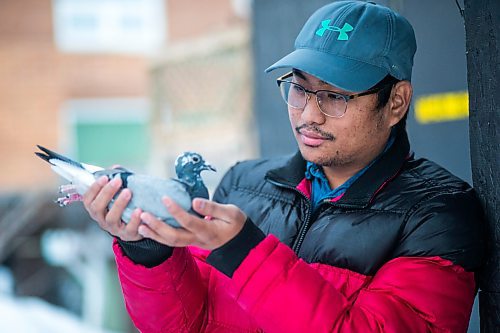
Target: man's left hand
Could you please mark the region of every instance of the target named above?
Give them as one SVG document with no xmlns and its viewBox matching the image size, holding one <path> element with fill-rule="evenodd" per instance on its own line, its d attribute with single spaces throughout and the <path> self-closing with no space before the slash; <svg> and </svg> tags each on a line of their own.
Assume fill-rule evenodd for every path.
<svg viewBox="0 0 500 333">
<path fill-rule="evenodd" d="M 195 198 L 192 203 L 193 210 L 206 218 L 204 219 L 187 212 L 169 198 L 164 197 L 163 202 L 173 217 L 183 228 L 174 228 L 146 212 L 141 214 L 141 219 L 144 224 L 139 227 L 138 232 L 144 237 L 150 238 L 160 243 L 174 247 L 183 247 L 192 245 L 209 250 L 212 250 L 220 247 L 236 236 L 241 230 L 247 218 L 245 214 L 237 207 L 233 205 L 221 204 L 201 198 Z"/>
</svg>

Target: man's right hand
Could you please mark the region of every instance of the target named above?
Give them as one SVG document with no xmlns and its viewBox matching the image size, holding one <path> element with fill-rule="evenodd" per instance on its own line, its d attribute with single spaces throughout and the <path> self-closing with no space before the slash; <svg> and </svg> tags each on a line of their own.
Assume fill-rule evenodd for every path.
<svg viewBox="0 0 500 333">
<path fill-rule="evenodd" d="M 122 182 L 119 177 L 115 178 L 110 181 L 106 176 L 102 176 L 92 184 L 88 191 L 83 196 L 83 203 L 91 218 L 95 220 L 102 229 L 114 236 L 119 238 L 124 241 L 136 241 L 143 238 L 138 232 L 138 228 L 141 223 L 140 216 L 142 212 L 139 208 L 135 209 L 128 223 L 124 223 L 121 218 L 123 212 L 131 198 L 133 193 L 128 189 L 123 189 L 114 201 L 112 207 L 108 209 L 109 204 L 121 187 Z"/>
</svg>

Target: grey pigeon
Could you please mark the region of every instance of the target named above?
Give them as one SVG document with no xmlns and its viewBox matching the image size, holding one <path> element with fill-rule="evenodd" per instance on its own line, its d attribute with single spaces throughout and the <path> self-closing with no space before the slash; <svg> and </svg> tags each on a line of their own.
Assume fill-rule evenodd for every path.
<svg viewBox="0 0 500 333">
<path fill-rule="evenodd" d="M 217 171 L 205 161 L 200 154 L 193 152 L 185 152 L 176 159 L 175 168 L 177 179 L 165 179 L 134 173 L 123 168 L 107 169 L 74 161 L 39 145 L 37 146 L 41 151 L 34 154 L 51 164 L 51 168 L 58 174 L 70 182 L 70 184 L 60 186 L 60 190 L 65 196 L 56 200 L 62 207 L 76 201 L 81 201 L 83 195 L 97 178 L 106 175 L 109 179 L 117 177 L 122 178 L 122 188 L 129 188 L 132 192 L 132 197 L 122 216 L 122 220 L 127 223 L 130 219 L 133 210 L 139 207 L 144 211 L 149 212 L 173 227 L 180 227 L 177 221 L 173 219 L 161 201 L 162 196 L 168 196 L 185 210 L 191 211 L 191 202 L 194 197 L 209 198 L 208 191 L 200 175 L 203 170 Z M 109 207 L 113 204 L 113 200 Z"/>
</svg>

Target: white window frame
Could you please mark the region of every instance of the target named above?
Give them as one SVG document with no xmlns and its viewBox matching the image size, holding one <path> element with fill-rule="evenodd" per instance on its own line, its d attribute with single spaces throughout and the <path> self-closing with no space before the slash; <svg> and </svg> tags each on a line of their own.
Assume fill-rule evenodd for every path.
<svg viewBox="0 0 500 333">
<path fill-rule="evenodd" d="M 77 124 L 126 123 L 131 123 L 148 125 L 150 113 L 150 103 L 148 99 L 144 98 L 91 98 L 87 99 L 72 99 L 67 101 L 61 111 L 60 118 L 60 137 L 59 148 L 69 156 L 79 156 L 77 141 L 77 133 L 75 129 Z"/>
<path fill-rule="evenodd" d="M 159 51 L 166 41 L 166 11 L 165 0 L 52 0 L 53 14 L 54 38 L 57 46 L 62 52 L 85 53 L 112 53 L 151 54 Z M 134 23 L 137 24 L 134 30 Z"/>
</svg>

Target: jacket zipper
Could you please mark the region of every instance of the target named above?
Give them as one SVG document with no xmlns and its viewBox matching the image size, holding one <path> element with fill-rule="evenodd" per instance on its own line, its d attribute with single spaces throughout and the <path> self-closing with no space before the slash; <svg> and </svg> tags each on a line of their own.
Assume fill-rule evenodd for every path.
<svg viewBox="0 0 500 333">
<path fill-rule="evenodd" d="M 299 252 L 299 251 L 304 239 L 307 232 L 309 228 L 312 214 L 311 211 L 313 209 L 309 209 L 308 213 L 304 222 L 301 226 L 297 237 L 293 244 L 292 249 L 298 256 Z"/>
<path fill-rule="evenodd" d="M 326 204 L 330 205 L 335 207 L 337 205 L 332 204 L 328 199 L 324 199 L 326 200 L 321 201 L 315 211 L 313 215 L 312 210 L 313 209 L 310 209 L 306 220 L 299 230 L 299 234 L 294 244 L 293 248 L 294 252 L 298 255 L 298 253 L 304 240 L 305 236 L 308 231 L 310 227 L 310 221 L 314 220 L 314 217 L 316 217 L 324 210 L 321 210 L 321 205 Z"/>
<path fill-rule="evenodd" d="M 309 205 L 309 208 L 306 217 L 304 221 L 300 227 L 297 237 L 292 245 L 292 249 L 298 256 L 298 253 L 302 244 L 306 234 L 309 228 L 312 215 L 312 209 L 311 200 L 304 194 L 300 191 L 295 188 L 295 187 L 280 183 L 270 179 L 268 181 L 277 186 L 284 188 L 289 189 L 297 193 L 304 198 Z"/>
</svg>

